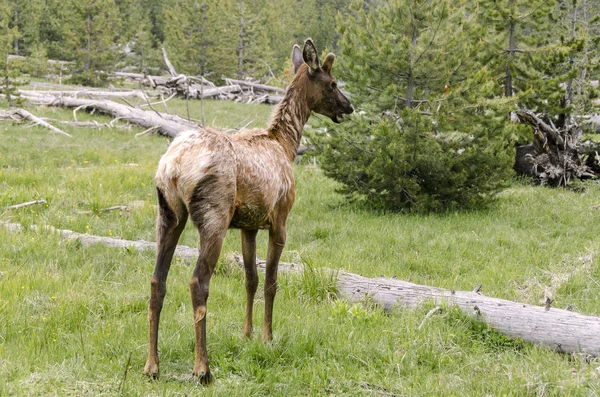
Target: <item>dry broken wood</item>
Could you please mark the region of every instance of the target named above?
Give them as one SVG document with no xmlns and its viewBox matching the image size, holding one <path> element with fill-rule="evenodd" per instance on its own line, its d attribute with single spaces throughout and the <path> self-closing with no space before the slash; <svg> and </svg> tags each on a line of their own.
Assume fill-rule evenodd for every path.
<svg viewBox="0 0 600 397">
<path fill-rule="evenodd" d="M 534 177 L 536 181 L 543 185 L 556 186 L 567 186 L 572 178 L 598 178 L 600 169 L 595 152 L 586 156 L 580 151 L 582 131 L 573 118 L 564 114 L 555 121 L 547 114 L 539 115 L 533 112 L 525 110 L 520 110 L 515 113 L 520 121 L 531 126 L 533 130 L 533 144 L 521 146 L 517 148 L 516 164 L 515 168 L 520 173 Z"/>
<path fill-rule="evenodd" d="M 40 200 L 35 200 L 18 204 L 14 205 L 7 206 L 6 209 L 18 209 L 34 205 L 41 204 L 45 204 L 47 203 L 46 200 L 42 199 L 38 199 Z"/>
<path fill-rule="evenodd" d="M 485 296 L 473 291 L 457 291 L 422 285 L 396 279 L 378 278 L 368 278 L 356 274 L 328 269 L 323 269 L 336 275 L 339 296 L 351 302 L 369 301 L 382 305 L 384 309 L 391 312 L 397 307 L 412 309 L 427 303 L 431 303 L 438 306 L 455 306 L 466 315 L 480 321 L 484 322 L 492 328 L 508 336 L 550 348 L 563 353 L 579 353 L 592 356 L 600 356 L 600 317 L 585 315 L 561 309 L 526 304 Z M 56 232 L 64 238 L 80 240 L 84 245 L 99 244 L 123 248 L 135 248 L 140 250 L 155 249 L 156 243 L 141 240 L 133 241 L 83 234 L 67 230 L 62 230 L 47 226 L 33 226 L 27 226 L 32 230 Z M 178 245 L 175 255 L 181 258 L 195 260 L 199 253 L 197 249 Z M 282 272 L 303 272 L 303 265 L 281 263 L 278 270 Z M 1 226 L 16 232 L 23 230 L 21 224 L 0 222 Z M 233 255 L 231 260 L 241 267 L 242 260 L 241 255 Z M 258 267 L 264 270 L 265 261 L 257 260 Z"/>
<path fill-rule="evenodd" d="M 116 248 L 133 248 L 139 250 L 155 250 L 157 243 L 140 240 L 132 241 L 109 237 L 98 236 L 85 234 L 63 229 L 57 229 L 51 226 L 28 225 L 26 229 L 43 232 L 54 232 L 66 239 L 78 240 L 85 246 L 93 244 L 100 244 Z M 175 252 L 176 256 L 187 259 L 193 259 L 198 257 L 199 253 L 198 249 L 179 245 Z M 10 231 L 15 232 L 19 232 L 25 228 L 17 223 L 4 222 L 0 221 L 0 225 Z"/>
<path fill-rule="evenodd" d="M 228 85 L 238 85 L 243 87 L 247 87 L 257 91 L 262 91 L 273 92 L 281 94 L 285 94 L 285 89 L 278 87 L 266 85 L 245 80 L 240 80 L 223 77 Z"/>
<path fill-rule="evenodd" d="M 52 125 L 42 119 L 23 109 L 16 109 L 9 114 L 15 115 L 24 120 L 28 120 L 36 124 L 44 127 L 48 129 L 53 132 L 61 134 L 65 136 L 72 137 L 71 135 Z M 2 115 L 5 116 L 7 115 Z"/>
<path fill-rule="evenodd" d="M 341 272 L 338 275 L 338 286 L 341 296 L 352 302 L 368 299 L 380 304 L 389 310 L 396 306 L 408 308 L 413 308 L 428 302 L 438 305 L 443 304 L 457 307 L 463 313 L 477 320 L 482 321 L 492 328 L 512 338 L 520 338 L 525 341 L 550 348 L 563 353 L 580 353 L 597 357 L 600 353 L 600 317 L 585 315 L 561 309 L 525 304 L 486 296 L 470 291 L 454 291 L 402 281 L 382 278 L 372 279 L 349 273 Z"/>
<path fill-rule="evenodd" d="M 173 138 L 177 136 L 184 130 L 197 129 L 201 127 L 199 125 L 188 121 L 180 117 L 135 108 L 108 100 L 98 100 L 68 97 L 57 97 L 49 95 L 42 95 L 28 96 L 24 95 L 24 97 L 34 104 L 39 105 L 58 106 L 78 109 L 82 108 L 91 109 L 110 115 L 120 120 L 126 121 L 147 128 L 158 127 L 160 133 Z"/>
<path fill-rule="evenodd" d="M 88 89 L 82 90 L 42 90 L 38 91 L 30 90 L 19 90 L 19 93 L 26 96 L 42 95 L 65 96 L 77 97 L 100 98 L 138 98 L 144 100 L 146 95 L 140 90 L 115 90 L 113 91 Z"/>
<path fill-rule="evenodd" d="M 74 114 L 77 110 L 84 109 L 93 110 L 110 115 L 117 120 L 125 121 L 146 128 L 145 133 L 156 130 L 161 134 L 173 138 L 177 137 L 182 132 L 188 130 L 197 130 L 202 128 L 199 124 L 185 119 L 181 117 L 158 112 L 154 110 L 145 110 L 108 100 L 98 100 L 82 98 L 66 97 L 68 96 L 59 97 L 48 95 L 42 95 L 39 91 L 34 94 L 29 93 L 22 96 L 32 103 L 38 105 L 55 106 L 71 108 L 75 109 Z M 300 146 L 299 149 L 302 154 L 306 150 L 306 146 Z M 110 125 L 112 128 L 112 121 Z"/>
<path fill-rule="evenodd" d="M 204 99 L 209 98 L 231 100 L 248 103 L 276 104 L 280 102 L 285 92 L 283 88 L 266 85 L 250 81 L 225 78 L 226 84 L 225 86 L 218 87 L 213 83 L 202 77 L 198 77 L 178 74 L 171 64 L 168 68 L 172 76 L 152 76 L 138 73 L 116 72 L 115 76 L 134 80 L 143 85 L 155 88 L 161 88 L 167 91 L 169 95 L 176 95 L 181 98 L 196 99 Z M 165 54 L 165 64 L 170 64 Z"/>
</svg>

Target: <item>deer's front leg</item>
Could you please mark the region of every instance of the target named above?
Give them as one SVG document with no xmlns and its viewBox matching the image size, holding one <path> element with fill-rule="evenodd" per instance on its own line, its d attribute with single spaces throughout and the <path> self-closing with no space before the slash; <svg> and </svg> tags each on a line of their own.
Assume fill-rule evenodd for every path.
<svg viewBox="0 0 600 397">
<path fill-rule="evenodd" d="M 242 244 L 242 249 L 246 280 L 245 284 L 246 288 L 246 313 L 245 322 L 243 330 L 244 335 L 248 338 L 251 337 L 253 325 L 253 306 L 255 294 L 258 286 L 258 276 L 256 266 L 256 237 L 258 230 L 241 230 Z"/>
<path fill-rule="evenodd" d="M 271 227 L 269 234 L 269 241 L 266 265 L 265 285 L 264 289 L 265 307 L 264 324 L 262 338 L 263 343 L 267 343 L 273 339 L 272 332 L 272 322 L 273 304 L 277 289 L 277 273 L 279 260 L 285 244 L 286 238 L 286 233 L 285 224 Z"/>
</svg>

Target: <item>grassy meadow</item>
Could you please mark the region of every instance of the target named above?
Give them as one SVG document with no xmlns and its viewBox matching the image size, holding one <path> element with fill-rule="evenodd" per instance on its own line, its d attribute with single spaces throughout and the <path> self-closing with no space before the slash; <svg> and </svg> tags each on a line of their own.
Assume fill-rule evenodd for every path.
<svg viewBox="0 0 600 397">
<path fill-rule="evenodd" d="M 274 315 L 274 343 L 265 346 L 259 341 L 262 318 L 262 274 L 255 310 L 255 331 L 251 340 L 242 338 L 245 296 L 243 271 L 227 264 L 225 254 L 242 251 L 238 231 L 230 231 L 224 245 L 221 263 L 212 281 L 208 309 L 208 351 L 215 384 L 205 388 L 191 379 L 193 363 L 193 322 L 188 283 L 194 264 L 175 258 L 169 277 L 159 339 L 161 378 L 152 382 L 142 374 L 147 348 L 147 305 L 150 279 L 154 265 L 154 252 L 81 245 L 76 241 L 66 241 L 48 231 L 27 229 L 27 225 L 47 225 L 91 234 L 153 241 L 156 204 L 153 182 L 154 168 L 169 142 L 164 137 L 149 135 L 135 136 L 143 129 L 85 128 L 61 127 L 74 137 L 55 135 L 40 127 L 4 122 L 0 124 L 0 221 L 19 222 L 26 228 L 17 234 L 0 227 L 0 396 L 127 395 L 185 396 L 194 394 L 244 396 L 266 395 L 485 396 L 600 396 L 600 360 L 560 354 L 504 337 L 448 308 L 421 324 L 431 306 L 388 314 L 371 305 L 352 305 L 331 297 L 332 283 L 318 272 L 304 276 L 281 274 Z M 335 192 L 336 184 L 322 175 L 312 162 L 296 166 L 297 201 L 288 221 L 288 237 L 282 260 L 350 271 L 368 276 L 392 276 L 438 287 L 469 290 L 481 283 L 485 295 L 537 304 L 552 296 L 555 307 L 568 307 L 586 314 L 600 315 L 600 241 L 596 227 L 600 218 L 600 186 L 590 182 L 580 191 L 532 187 L 516 180 L 488 210 L 431 215 L 375 213 L 347 201 Z M 226 128 L 265 125 L 271 110 L 269 106 L 206 101 L 206 123 Z M 72 110 L 40 108 L 30 110 L 37 115 L 71 121 Z M 180 243 L 196 247 L 197 235 L 189 223 Z M 43 198 L 48 203 L 10 211 L 6 206 Z M 258 255 L 266 257 L 267 232 L 259 232 Z M 109 118 L 78 111 L 77 119 L 110 122 Z M 185 101 L 169 101 L 170 111 L 185 115 Z M 198 102 L 190 102 L 191 117 L 200 118 Z M 126 205 L 127 211 L 102 211 L 109 206 Z"/>
</svg>

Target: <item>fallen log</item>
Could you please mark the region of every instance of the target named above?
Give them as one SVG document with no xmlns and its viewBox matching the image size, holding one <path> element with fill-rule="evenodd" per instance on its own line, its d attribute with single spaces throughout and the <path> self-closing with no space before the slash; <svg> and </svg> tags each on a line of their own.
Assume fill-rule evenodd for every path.
<svg viewBox="0 0 600 397">
<path fill-rule="evenodd" d="M 188 94 L 190 98 L 200 99 L 204 99 L 217 97 L 226 94 L 234 93 L 242 91 L 239 85 L 235 85 L 219 87 L 209 88 L 203 88 L 199 85 L 193 84 L 189 86 Z"/>
<path fill-rule="evenodd" d="M 73 137 L 69 133 L 65 132 L 58 128 L 52 125 L 40 118 L 23 109 L 17 109 L 12 112 L 12 114 L 17 116 L 22 119 L 27 120 L 44 127 L 52 131 L 53 132 L 58 133 L 64 135 L 68 137 Z"/>
<path fill-rule="evenodd" d="M 327 272 L 334 272 L 337 277 L 338 295 L 350 302 L 360 302 L 369 301 L 380 305 L 389 313 L 396 307 L 414 309 L 428 302 L 437 305 L 455 306 L 464 314 L 478 321 L 484 322 L 493 329 L 513 338 L 518 338 L 537 345 L 548 347 L 562 353 L 581 353 L 585 355 L 596 356 L 600 355 L 600 317 L 581 314 L 548 306 L 537 306 L 484 296 L 477 291 L 457 291 L 422 285 L 396 279 L 363 277 L 357 274 L 329 269 L 323 269 Z M 303 266 L 281 263 L 278 270 L 285 272 L 303 272 Z M 235 255 L 231 258 L 240 266 L 244 266 L 241 255 Z M 256 264 L 264 271 L 266 262 L 258 259 Z"/>
<path fill-rule="evenodd" d="M 429 301 L 436 305 L 444 304 L 457 307 L 461 312 L 512 338 L 520 338 L 525 341 L 550 348 L 562 353 L 580 353 L 597 357 L 600 353 L 600 317 L 585 315 L 561 309 L 524 304 L 496 298 L 487 297 L 475 292 L 455 291 L 420 285 L 400 280 L 379 278 L 371 279 L 350 273 L 340 272 L 338 276 L 338 286 L 341 296 L 351 302 L 355 302 L 368 299 L 380 304 L 388 311 L 394 307 L 415 308 Z"/>
<path fill-rule="evenodd" d="M 162 114 L 157 112 L 144 110 L 132 107 L 107 100 L 97 100 L 67 97 L 58 97 L 47 95 L 23 96 L 34 104 L 39 105 L 56 106 L 72 108 L 81 108 L 94 109 L 102 113 L 107 114 L 119 119 L 147 128 L 158 127 L 160 134 L 174 138 L 182 131 L 192 129 L 199 129 L 200 126 L 177 116 Z"/>
<path fill-rule="evenodd" d="M 18 204 L 8 206 L 4 209 L 18 209 L 34 205 L 41 204 L 45 204 L 47 203 L 46 200 L 42 199 L 38 199 L 40 200 L 35 200 Z"/>
<path fill-rule="evenodd" d="M 90 235 L 63 229 L 57 229 L 51 226 L 28 225 L 27 228 L 35 231 L 56 233 L 63 238 L 70 240 L 79 240 L 85 247 L 94 244 L 100 244 L 115 248 L 133 248 L 141 251 L 148 250 L 156 250 L 156 243 L 142 240 L 133 241 L 109 237 Z M 175 252 L 176 256 L 187 259 L 197 259 L 199 253 L 198 249 L 180 245 L 178 245 Z M 21 224 L 5 222 L 0 221 L 0 225 L 12 232 L 21 232 L 24 228 Z"/>
<path fill-rule="evenodd" d="M 285 94 L 285 89 L 277 87 L 256 83 L 245 80 L 241 80 L 231 79 L 226 77 L 222 77 L 228 85 L 238 85 L 244 87 L 248 87 L 258 91 L 266 91 L 273 92 L 281 94 Z"/>
<path fill-rule="evenodd" d="M 160 134 L 173 138 L 177 137 L 182 131 L 201 129 L 200 125 L 178 116 L 147 110 L 132 107 L 109 100 L 98 100 L 69 97 L 68 96 L 58 97 L 50 95 L 44 95 L 38 91 L 31 91 L 21 95 L 32 103 L 38 105 L 55 106 L 79 109 L 92 109 L 102 113 L 110 115 L 116 119 L 128 122 L 149 129 L 157 128 Z M 303 151 L 303 146 L 298 149 Z"/>
<path fill-rule="evenodd" d="M 91 98 L 95 97 L 108 98 L 137 98 L 145 100 L 146 96 L 143 92 L 139 90 L 117 91 L 94 90 L 87 89 L 83 90 L 74 91 L 68 90 L 51 90 L 43 91 L 21 90 L 17 90 L 22 95 L 29 96 L 42 95 L 65 96 L 77 97 L 86 96 Z"/>
<path fill-rule="evenodd" d="M 466 315 L 478 321 L 483 321 L 492 328 L 508 336 L 550 348 L 562 353 L 579 353 L 591 356 L 600 356 L 600 317 L 586 315 L 546 306 L 537 306 L 484 296 L 478 292 L 457 291 L 422 285 L 395 279 L 377 278 L 369 278 L 351 273 L 329 269 L 324 270 L 336 275 L 339 296 L 351 302 L 362 302 L 366 300 L 382 305 L 384 309 L 390 312 L 397 307 L 412 309 L 429 302 L 438 305 L 454 306 Z M 65 238 L 80 240 L 84 245 L 95 244 L 103 244 L 114 247 L 145 250 L 157 248 L 155 243 L 141 240 L 131 241 L 83 234 L 67 230 L 56 229 L 49 226 L 39 226 L 31 225 L 29 229 L 55 232 Z M 196 259 L 199 253 L 197 249 L 178 245 L 175 255 L 192 261 Z M 280 263 L 279 272 L 303 272 L 303 265 Z M 15 223 L 0 222 L 3 227 L 16 232 L 21 231 L 24 227 Z M 233 254 L 230 259 L 237 268 L 244 266 L 241 256 Z M 265 261 L 257 260 L 257 266 L 264 271 Z"/>
</svg>

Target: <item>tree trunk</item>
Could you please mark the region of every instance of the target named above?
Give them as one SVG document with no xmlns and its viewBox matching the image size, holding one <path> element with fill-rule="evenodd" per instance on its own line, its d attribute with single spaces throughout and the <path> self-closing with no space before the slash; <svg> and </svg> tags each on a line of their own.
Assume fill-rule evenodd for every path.
<svg viewBox="0 0 600 397">
<path fill-rule="evenodd" d="M 598 356 L 600 352 L 600 317 L 583 315 L 565 310 L 525 304 L 484 296 L 476 292 L 454 291 L 416 284 L 400 280 L 379 278 L 371 279 L 354 274 L 342 272 L 338 274 L 339 294 L 352 303 L 368 299 L 383 305 L 388 311 L 394 307 L 414 308 L 428 302 L 438 305 L 443 304 L 455 306 L 466 315 L 486 324 L 492 328 L 512 338 L 519 338 L 537 345 L 545 346 L 563 353 L 583 353 L 587 355 Z"/>
<path fill-rule="evenodd" d="M 506 67 L 505 84 L 505 96 L 509 97 L 513 96 L 513 89 L 512 76 L 511 65 L 514 60 L 516 46 L 515 31 L 516 23 L 513 15 L 511 15 L 509 25 L 509 46 L 508 51 L 509 55 Z M 512 13 L 515 9 L 514 4 L 514 0 L 511 0 L 510 4 Z"/>
<path fill-rule="evenodd" d="M 244 47 L 244 9 L 243 0 L 238 0 L 239 10 L 239 34 L 238 57 L 238 76 L 242 78 L 244 74 L 243 71 Z"/>
</svg>

